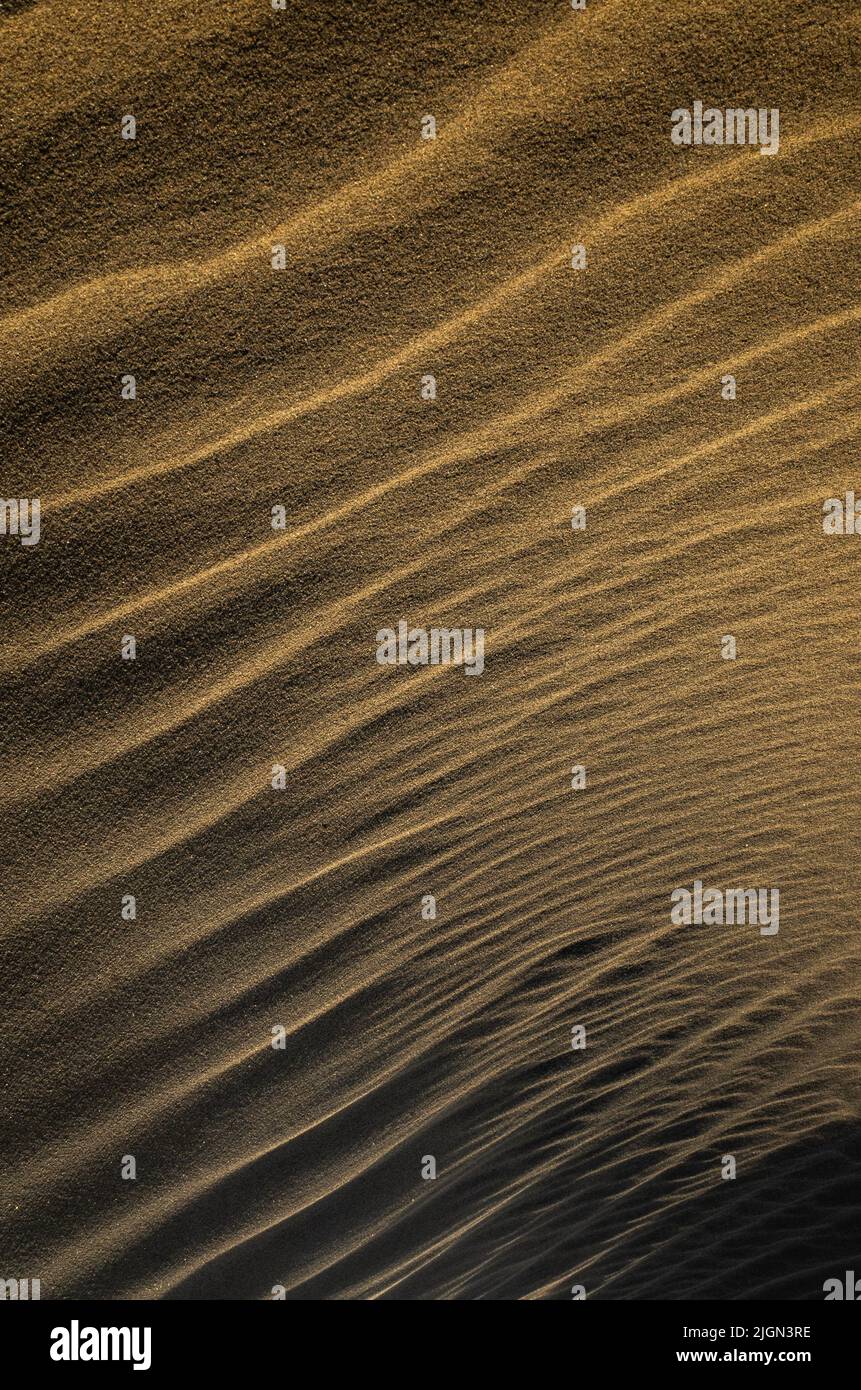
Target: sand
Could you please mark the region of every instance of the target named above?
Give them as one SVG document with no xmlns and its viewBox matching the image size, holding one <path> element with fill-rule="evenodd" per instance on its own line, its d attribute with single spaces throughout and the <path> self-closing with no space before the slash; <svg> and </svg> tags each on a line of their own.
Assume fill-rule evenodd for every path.
<svg viewBox="0 0 861 1390">
<path fill-rule="evenodd" d="M 861 486 L 859 11 L 850 4 L 591 0 L 582 14 L 561 1 L 305 3 L 276 14 L 267 0 L 83 1 L 0 5 L 3 289 L 0 335 L 3 498 L 41 499 L 39 544 L 0 535 L 2 727 L 0 741 L 0 1276 L 41 1278 L 43 1298 L 391 1299 L 599 1299 L 815 1298 L 858 1257 L 861 1081 L 857 1057 L 859 790 L 857 759 L 861 538 L 823 533 L 823 501 Z M 780 150 L 673 145 L 669 113 L 694 102 L 780 110 Z M 716 887 L 778 888 L 781 926 L 673 924 L 669 895 L 698 879 Z M 377 632 L 404 620 L 414 628 L 482 628 L 486 668 L 378 663 Z"/>
</svg>

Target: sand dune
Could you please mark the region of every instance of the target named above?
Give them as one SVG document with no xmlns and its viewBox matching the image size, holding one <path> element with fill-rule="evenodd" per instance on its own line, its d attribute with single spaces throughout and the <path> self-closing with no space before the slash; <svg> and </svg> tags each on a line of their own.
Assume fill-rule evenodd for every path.
<svg viewBox="0 0 861 1390">
<path fill-rule="evenodd" d="M 573 1284 L 602 1299 L 812 1298 L 859 1258 L 858 851 L 859 538 L 823 533 L 823 502 L 861 487 L 859 12 L 838 0 L 787 8 L 753 0 L 591 0 L 582 14 L 563 3 L 306 5 L 275 13 L 268 0 L 0 5 L 3 266 L 0 341 L 3 498 L 40 498 L 39 543 L 1 535 L 0 1275 L 42 1279 L 42 1297 L 288 1299 L 570 1299 Z M 673 145 L 669 113 L 695 102 L 780 110 L 780 151 Z M 671 892 L 695 882 L 780 889 L 780 929 L 672 923 Z M 484 671 L 377 662 L 377 632 L 409 626 L 484 629 Z"/>
</svg>

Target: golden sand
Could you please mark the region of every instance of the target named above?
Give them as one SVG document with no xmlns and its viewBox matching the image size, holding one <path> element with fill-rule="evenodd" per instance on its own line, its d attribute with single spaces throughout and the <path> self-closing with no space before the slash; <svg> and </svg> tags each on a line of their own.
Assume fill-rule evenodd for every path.
<svg viewBox="0 0 861 1390">
<path fill-rule="evenodd" d="M 556 1299 L 581 1283 L 590 1298 L 813 1298 L 857 1256 L 861 1085 L 857 1054 L 861 538 L 823 534 L 822 502 L 861 485 L 859 10 L 847 3 L 673 0 L 424 4 L 184 0 L 0 4 L 3 290 L 0 324 L 1 495 L 41 499 L 39 544 L 0 536 L 2 727 L 0 731 L 0 1276 L 41 1277 L 43 1297 L 272 1298 Z M 695 102 L 780 110 L 780 150 L 673 145 L 669 113 Z M 671 923 L 669 894 L 695 882 L 780 889 L 780 930 Z M 482 628 L 485 671 L 377 663 L 376 633 L 404 619 L 417 628 Z"/>
</svg>

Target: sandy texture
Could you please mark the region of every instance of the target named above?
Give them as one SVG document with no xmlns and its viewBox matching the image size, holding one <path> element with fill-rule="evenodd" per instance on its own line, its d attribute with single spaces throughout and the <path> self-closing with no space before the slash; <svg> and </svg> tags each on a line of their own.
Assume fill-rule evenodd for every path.
<svg viewBox="0 0 861 1390">
<path fill-rule="evenodd" d="M 266 0 L 71 0 L 0 6 L 3 286 L 0 335 L 1 495 L 42 499 L 40 544 L 0 535 L 2 727 L 0 745 L 0 1276 L 41 1277 L 44 1298 L 268 1298 L 279 1283 L 291 1299 L 556 1299 L 581 1282 L 593 1298 L 814 1298 L 858 1258 L 861 1082 L 857 1055 L 861 537 L 823 534 L 822 501 L 861 486 L 858 6 L 747 0 L 591 0 L 584 14 L 560 0 L 295 3 L 279 15 Z M 694 102 L 780 109 L 780 151 L 673 146 L 669 112 Z M 378 665 L 375 633 L 399 621 L 486 630 L 486 671 Z M 670 923 L 670 892 L 698 878 L 719 887 L 779 887 L 780 930 Z M 120 659 L 123 635 L 137 637 L 137 660 Z M 572 506 L 587 507 L 586 531 L 571 530 Z"/>
</svg>

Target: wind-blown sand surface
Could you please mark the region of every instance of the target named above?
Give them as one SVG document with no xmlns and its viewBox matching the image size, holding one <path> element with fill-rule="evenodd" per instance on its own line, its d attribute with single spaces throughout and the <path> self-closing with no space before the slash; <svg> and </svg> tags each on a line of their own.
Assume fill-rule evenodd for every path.
<svg viewBox="0 0 861 1390">
<path fill-rule="evenodd" d="M 861 485 L 861 100 L 858 7 L 701 0 L 457 3 L 295 4 L 276 14 L 267 0 L 80 1 L 1 5 L 3 302 L 0 327 L 1 495 L 42 498 L 40 544 L 1 537 L 0 1276 L 41 1277 L 43 1298 L 260 1298 L 473 1299 L 633 1298 L 822 1298 L 822 1283 L 858 1261 L 861 1079 L 858 1061 L 860 539 L 823 534 L 822 501 Z M 669 114 L 694 102 L 780 109 L 780 152 L 673 146 Z M 375 633 L 404 619 L 417 626 L 484 627 L 486 671 L 378 665 Z M 781 927 L 671 925 L 670 892 L 698 878 L 717 886 L 779 887 Z M 736 635 L 738 659 L 721 660 L 722 635 Z M 137 660 L 120 659 L 123 635 L 137 637 Z M 572 765 L 587 766 L 586 789 L 570 789 Z M 571 530 L 572 506 L 587 507 L 587 530 Z M 721 399 L 723 374 L 736 375 L 737 400 Z M 436 117 L 437 140 L 419 138 L 423 115 Z M 572 270 L 571 245 L 583 242 L 589 264 Z M 123 374 L 136 375 L 137 399 L 121 399 Z"/>
</svg>

